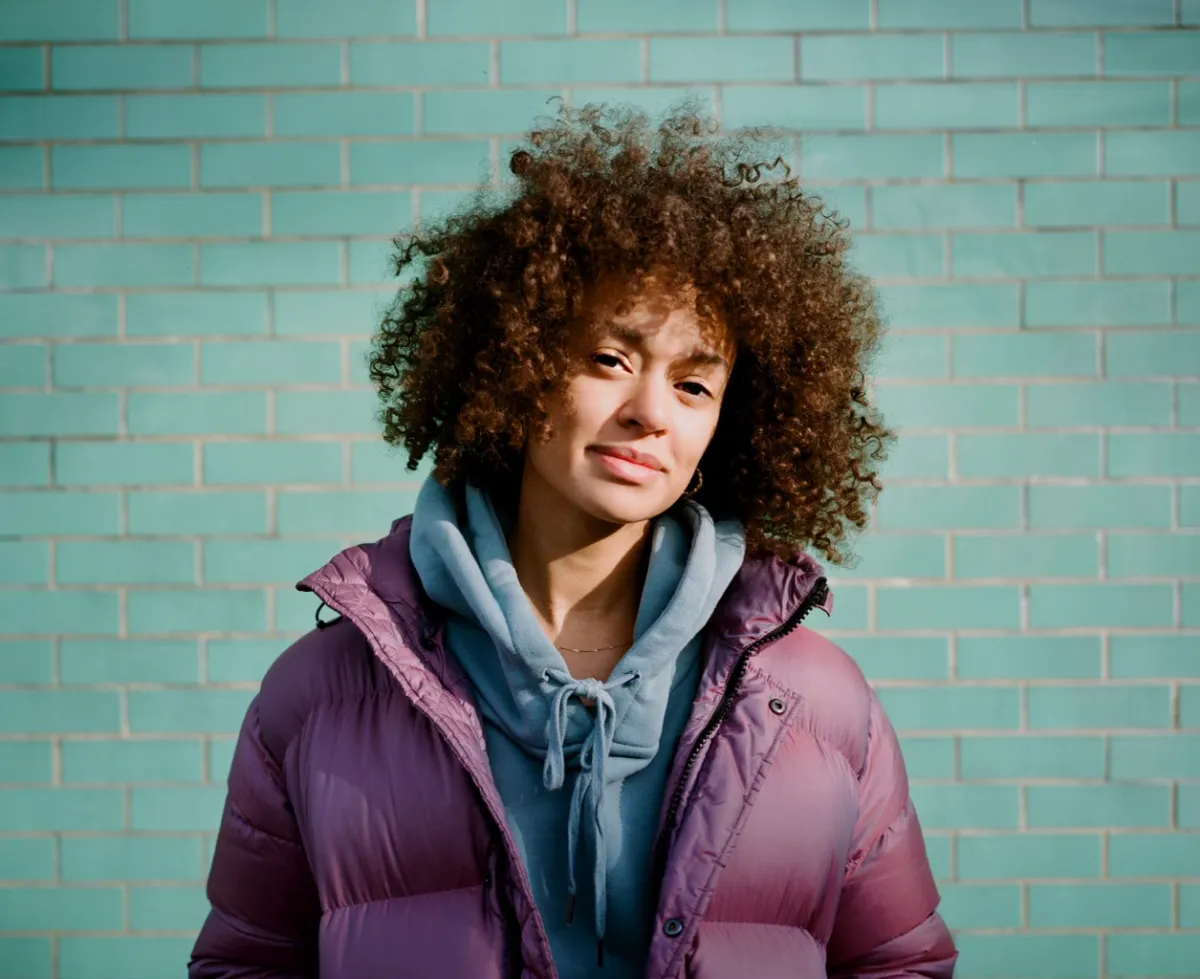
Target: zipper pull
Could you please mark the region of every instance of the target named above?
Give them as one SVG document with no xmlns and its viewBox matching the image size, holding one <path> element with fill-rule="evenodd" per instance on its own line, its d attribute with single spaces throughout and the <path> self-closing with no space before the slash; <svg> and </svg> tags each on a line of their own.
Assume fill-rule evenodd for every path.
<svg viewBox="0 0 1200 979">
<path fill-rule="evenodd" d="M 575 899 L 575 895 L 574 891 L 570 891 L 568 895 L 566 914 L 566 924 L 571 925 L 573 922 L 573 918 Z"/>
</svg>

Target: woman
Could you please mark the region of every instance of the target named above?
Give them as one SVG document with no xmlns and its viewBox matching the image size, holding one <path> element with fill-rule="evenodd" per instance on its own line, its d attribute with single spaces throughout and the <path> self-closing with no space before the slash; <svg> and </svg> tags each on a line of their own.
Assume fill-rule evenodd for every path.
<svg viewBox="0 0 1200 979">
<path fill-rule="evenodd" d="M 813 609 L 831 610 L 831 592 L 805 545 L 839 561 L 846 532 L 864 525 L 887 432 L 869 404 L 862 371 L 881 333 L 868 286 L 843 265 L 844 229 L 790 178 L 760 183 L 757 133 L 717 140 L 712 126 L 685 108 L 653 130 L 636 112 L 563 111 L 510 158 L 516 192 L 495 204 L 484 199 L 401 248 L 396 269 L 416 276 L 386 317 L 371 359 L 388 441 L 408 449 L 410 471 L 431 450 L 436 464 L 413 509 L 382 541 L 349 549 L 301 583 L 337 614 L 287 650 L 269 671 L 241 729 L 208 890 L 213 908 L 194 949 L 192 978 L 316 976 L 331 979 L 538 977 L 687 977 L 951 976 L 956 952 L 944 924 L 896 738 L 875 695 L 847 655 L 800 624 Z"/>
</svg>

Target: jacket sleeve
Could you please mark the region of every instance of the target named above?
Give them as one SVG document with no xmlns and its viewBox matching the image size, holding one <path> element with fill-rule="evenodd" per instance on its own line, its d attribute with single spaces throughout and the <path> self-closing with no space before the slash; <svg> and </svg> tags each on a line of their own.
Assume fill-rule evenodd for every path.
<svg viewBox="0 0 1200 979">
<path fill-rule="evenodd" d="M 859 812 L 854 841 L 828 951 L 827 966 L 830 979 L 951 979 L 957 955 L 951 934 L 936 910 L 939 898 L 928 859 L 919 821 L 910 796 L 907 776 L 898 740 L 874 690 L 870 692 L 869 728 L 866 757 L 859 779 Z"/>
<path fill-rule="evenodd" d="M 261 693 L 249 706 L 236 746 L 229 779 L 228 790 L 207 887 L 211 910 L 196 942 L 189 965 L 189 979 L 315 979 L 318 973 L 317 942 L 320 913 L 318 894 L 286 789 L 280 762 L 265 745 L 261 727 Z"/>
</svg>

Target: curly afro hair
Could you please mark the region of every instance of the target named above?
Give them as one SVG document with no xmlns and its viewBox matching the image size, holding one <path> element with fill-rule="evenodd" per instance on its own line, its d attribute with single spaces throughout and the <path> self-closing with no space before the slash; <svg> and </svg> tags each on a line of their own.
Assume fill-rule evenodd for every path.
<svg viewBox="0 0 1200 979">
<path fill-rule="evenodd" d="M 599 277 L 616 274 L 635 284 L 665 271 L 671 287 L 694 289 L 698 314 L 724 322 L 738 350 L 713 438 L 699 466 L 708 477 L 695 497 L 717 518 L 737 517 L 746 527 L 748 549 L 765 549 L 786 558 L 808 547 L 842 564 L 847 533 L 866 524 L 890 434 L 869 398 L 865 372 L 883 333 L 872 287 L 846 264 L 846 223 L 800 186 L 780 156 L 764 159 L 772 130 L 746 129 L 720 137 L 716 123 L 685 101 L 652 127 L 645 114 L 628 106 L 562 107 L 509 155 L 512 179 L 506 192 L 480 188 L 468 205 L 429 228 L 395 238 L 394 271 L 410 281 L 386 312 L 370 356 L 370 375 L 379 392 L 385 441 L 406 448 L 411 472 L 432 449 L 435 478 L 449 487 L 471 482 L 515 503 L 528 439 L 548 439 L 547 401 L 563 390 L 572 367 L 568 341 Z"/>
</svg>

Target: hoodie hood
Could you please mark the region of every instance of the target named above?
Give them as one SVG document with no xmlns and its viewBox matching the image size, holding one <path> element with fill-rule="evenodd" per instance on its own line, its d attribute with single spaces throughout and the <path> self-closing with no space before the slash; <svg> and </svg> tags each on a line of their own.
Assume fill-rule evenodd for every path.
<svg viewBox="0 0 1200 979">
<path fill-rule="evenodd" d="M 413 516 L 409 554 L 427 595 L 453 613 L 448 628 L 463 669 L 473 685 L 480 714 L 541 762 L 544 788 L 553 792 L 565 788 L 568 773 L 574 773 L 567 829 L 569 903 L 575 894 L 574 865 L 582 834 L 587 837 L 594 860 L 593 874 L 597 936 L 604 937 L 607 836 L 619 831 L 619 822 L 604 818 L 605 797 L 619 795 L 621 782 L 645 767 L 658 752 L 669 695 L 676 681 L 690 672 L 700 654 L 700 638 L 722 596 L 744 562 L 745 536 L 739 521 L 715 521 L 701 505 L 687 500 L 654 520 L 649 537 L 649 560 L 635 624 L 634 642 L 605 682 L 575 679 L 541 625 L 517 577 L 506 541 L 512 517 L 499 512 L 486 492 L 467 486 L 461 513 L 448 489 L 429 477 L 419 493 Z M 590 710 L 580 702 L 583 697 L 595 702 Z"/>
</svg>

